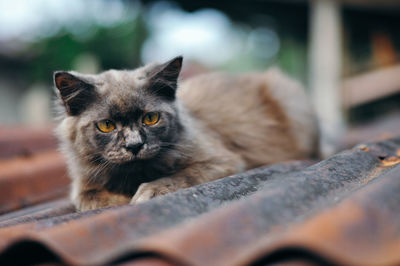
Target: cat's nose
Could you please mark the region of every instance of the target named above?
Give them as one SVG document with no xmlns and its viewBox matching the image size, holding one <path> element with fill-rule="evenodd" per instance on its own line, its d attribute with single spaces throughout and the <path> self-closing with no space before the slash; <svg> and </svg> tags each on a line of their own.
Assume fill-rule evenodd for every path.
<svg viewBox="0 0 400 266">
<path fill-rule="evenodd" d="M 133 154 L 137 154 L 141 149 L 144 143 L 142 142 L 139 142 L 135 143 L 129 143 L 126 145 L 126 149 L 133 153 Z"/>
</svg>

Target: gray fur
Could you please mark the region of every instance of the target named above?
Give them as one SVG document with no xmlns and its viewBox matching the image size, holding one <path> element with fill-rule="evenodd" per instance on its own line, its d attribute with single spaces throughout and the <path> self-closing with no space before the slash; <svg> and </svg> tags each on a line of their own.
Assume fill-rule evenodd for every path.
<svg viewBox="0 0 400 266">
<path fill-rule="evenodd" d="M 130 71 L 110 70 L 97 75 L 85 75 L 74 72 L 55 72 L 55 81 L 60 105 L 63 110 L 57 132 L 62 150 L 67 159 L 69 172 L 72 179 L 71 199 L 80 211 L 131 202 L 136 203 L 164 194 L 219 178 L 257 166 L 286 160 L 306 157 L 315 152 L 317 132 L 314 116 L 305 99 L 298 96 L 302 89 L 279 73 L 273 75 L 266 73 L 237 76 L 221 74 L 210 74 L 189 80 L 177 87 L 177 80 L 181 66 L 182 58 L 178 57 L 164 64 L 152 64 Z M 283 80 L 279 85 L 279 90 L 285 90 L 285 79 L 291 91 L 296 91 L 299 108 L 287 108 L 279 102 L 282 94 L 286 99 L 291 96 L 282 92 L 275 94 L 269 84 L 276 81 L 276 76 Z M 107 119 L 115 122 L 117 129 L 110 133 L 101 133 L 96 126 L 96 122 Z M 146 126 L 142 124 L 143 115 L 148 112 L 157 112 L 161 114 L 160 120 L 156 125 Z M 301 121 L 292 122 L 292 112 L 296 113 L 300 110 L 305 110 Z M 131 144 L 142 143 L 140 151 L 136 154 L 127 148 Z M 305 142 L 300 145 L 299 140 Z"/>
</svg>

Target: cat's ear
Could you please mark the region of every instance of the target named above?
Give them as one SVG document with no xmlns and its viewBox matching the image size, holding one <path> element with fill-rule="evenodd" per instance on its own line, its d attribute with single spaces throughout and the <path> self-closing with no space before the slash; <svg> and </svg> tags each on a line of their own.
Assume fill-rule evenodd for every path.
<svg viewBox="0 0 400 266">
<path fill-rule="evenodd" d="M 149 89 L 154 93 L 167 99 L 171 100 L 175 99 L 176 92 L 178 79 L 182 66 L 183 57 L 179 56 L 167 62 L 156 67 L 152 72 L 150 78 L 150 85 Z"/>
<path fill-rule="evenodd" d="M 93 85 L 72 74 L 68 72 L 62 71 L 54 72 L 54 83 L 58 91 L 58 96 L 62 101 L 65 107 L 68 114 L 72 116 L 78 115 L 95 99 L 96 95 L 95 89 Z"/>
</svg>

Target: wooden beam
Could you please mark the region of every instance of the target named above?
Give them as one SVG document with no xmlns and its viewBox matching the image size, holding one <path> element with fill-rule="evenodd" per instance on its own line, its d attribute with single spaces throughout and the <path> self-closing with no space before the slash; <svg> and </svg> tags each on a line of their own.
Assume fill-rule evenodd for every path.
<svg viewBox="0 0 400 266">
<path fill-rule="evenodd" d="M 343 83 L 343 102 L 345 108 L 350 108 L 398 93 L 400 93 L 400 64 L 395 66 L 389 67 L 372 71 L 349 78 L 345 79 Z"/>
</svg>

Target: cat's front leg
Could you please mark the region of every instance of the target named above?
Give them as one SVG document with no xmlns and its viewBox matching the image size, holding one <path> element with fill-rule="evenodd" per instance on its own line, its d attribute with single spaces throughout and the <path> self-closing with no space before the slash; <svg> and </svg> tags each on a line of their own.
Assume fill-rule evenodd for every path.
<svg viewBox="0 0 400 266">
<path fill-rule="evenodd" d="M 142 183 L 138 188 L 130 203 L 132 204 L 141 202 L 146 201 L 152 198 L 174 192 L 180 189 L 184 189 L 197 184 L 198 183 L 192 183 L 188 182 L 188 177 L 175 176 L 173 177 L 167 177 L 163 178 L 147 183 Z"/>
<path fill-rule="evenodd" d="M 122 194 L 112 193 L 105 190 L 101 190 L 91 189 L 93 190 L 88 190 L 80 192 L 78 196 L 73 199 L 74 204 L 79 211 L 86 211 L 106 207 L 126 204 L 130 202 L 130 198 Z"/>
<path fill-rule="evenodd" d="M 200 163 L 171 176 L 162 178 L 148 183 L 142 183 L 133 197 L 131 201 L 131 204 L 142 202 L 158 196 L 174 192 L 180 189 L 184 189 L 218 179 L 244 170 L 244 164 L 242 160 L 234 155 L 228 154 L 224 157 L 224 160 L 212 160 L 216 162 L 206 164 Z"/>
<path fill-rule="evenodd" d="M 112 206 L 120 205 L 129 203 L 130 197 L 121 194 L 110 192 L 100 187 L 94 187 L 82 186 L 82 182 L 77 182 L 73 182 L 72 187 L 71 196 L 70 194 L 71 200 L 74 204 L 77 210 L 82 211 L 86 211 Z"/>
<path fill-rule="evenodd" d="M 105 207 L 128 204 L 132 198 L 123 194 L 111 192 L 107 190 L 102 186 L 93 184 L 89 185 L 84 179 L 74 179 L 72 183 L 70 194 L 70 198 L 73 203 L 78 211 L 86 211 Z"/>
</svg>

